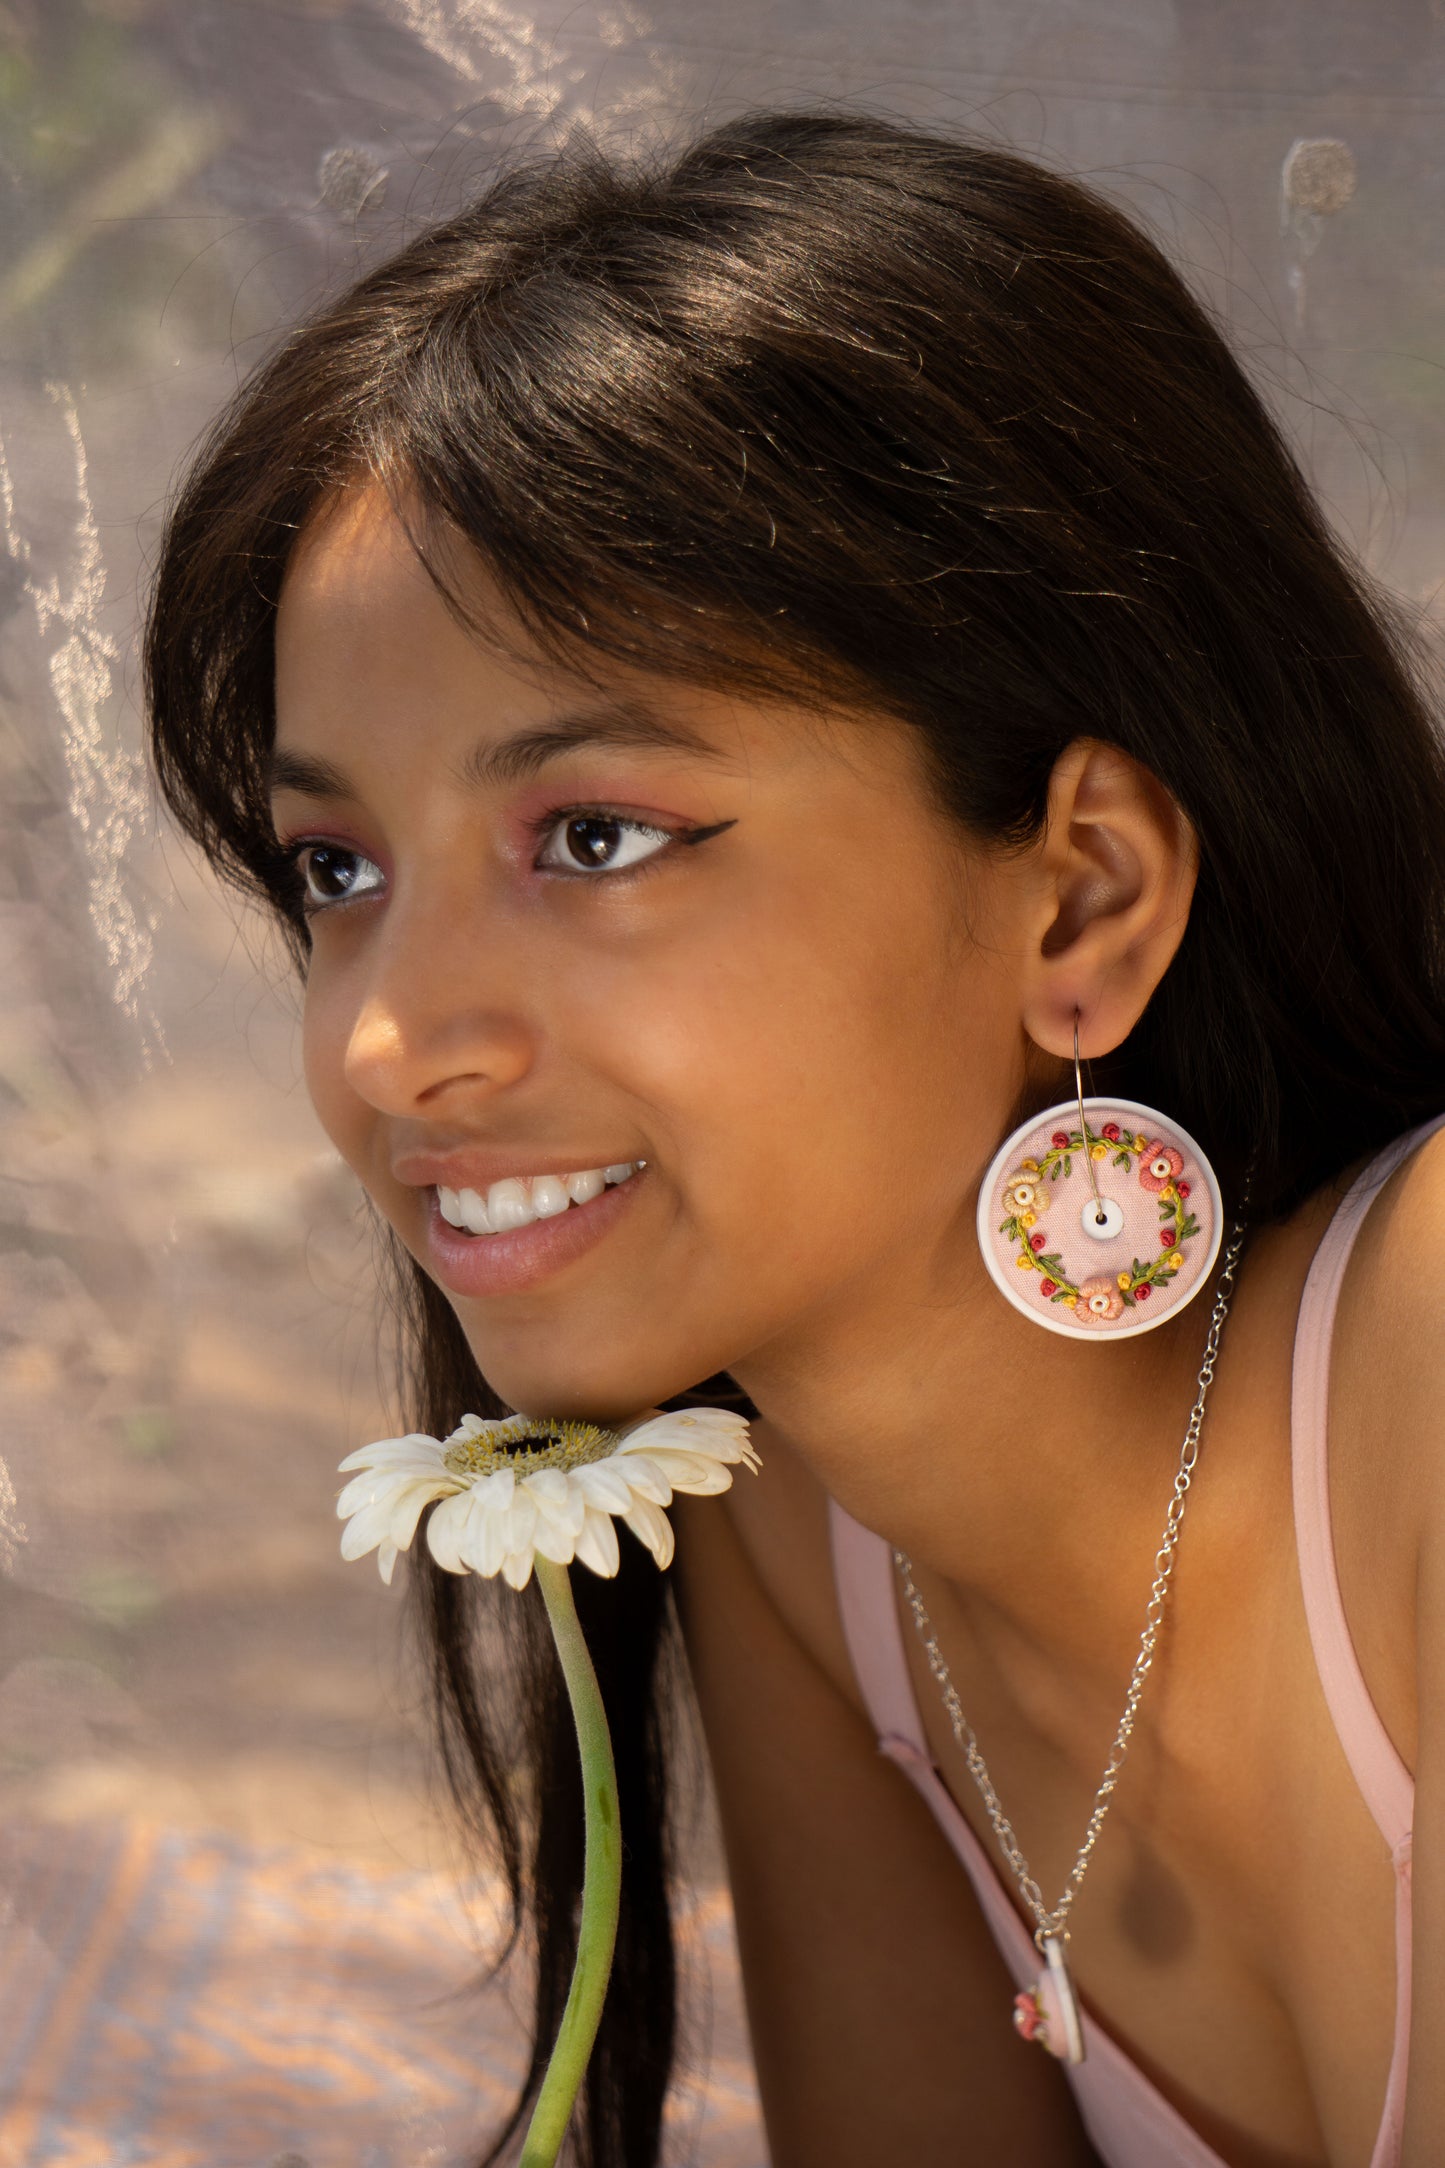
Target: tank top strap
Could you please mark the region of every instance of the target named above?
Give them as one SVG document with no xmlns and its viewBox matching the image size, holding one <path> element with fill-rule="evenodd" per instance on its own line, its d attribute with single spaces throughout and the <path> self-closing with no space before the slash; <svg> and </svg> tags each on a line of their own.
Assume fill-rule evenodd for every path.
<svg viewBox="0 0 1445 2168">
<path fill-rule="evenodd" d="M 1394 1140 L 1373 1157 L 1338 1205 L 1316 1249 L 1301 1298 L 1292 1361 L 1291 1451 L 1296 1542 L 1306 1616 L 1317 1668 L 1334 1726 L 1362 1796 L 1393 1855 L 1407 1845 L 1413 1821 L 1414 1782 L 1387 1733 L 1370 1696 L 1347 1626 L 1339 1585 L 1332 1534 L 1328 1478 L 1328 1398 L 1331 1344 L 1341 1288 L 1352 1247 L 1371 1202 L 1402 1161 L 1445 1121 L 1443 1112 Z"/>
<path fill-rule="evenodd" d="M 905 1749 L 904 1759 L 919 1757 L 931 1765 L 894 1605 L 893 1560 L 889 1544 L 854 1519 L 830 1496 L 829 1515 L 835 1584 L 841 1621 L 856 1681 L 881 1745 L 891 1741 Z"/>
</svg>

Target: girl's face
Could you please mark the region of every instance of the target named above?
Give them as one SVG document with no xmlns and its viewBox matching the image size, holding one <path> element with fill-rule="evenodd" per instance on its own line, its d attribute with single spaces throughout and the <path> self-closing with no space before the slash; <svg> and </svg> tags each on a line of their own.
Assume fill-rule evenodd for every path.
<svg viewBox="0 0 1445 2168">
<path fill-rule="evenodd" d="M 303 1023 L 306 1077 L 323 1125 L 414 1258 L 448 1295 L 483 1373 L 507 1403 L 530 1413 L 628 1416 L 726 1367 L 758 1396 L 772 1374 L 797 1378 L 975 1282 L 971 1196 L 1025 1078 L 1016 871 L 967 844 L 928 802 L 914 737 L 896 722 L 749 701 L 609 668 L 604 690 L 482 646 L 448 614 L 378 491 L 350 493 L 302 537 L 284 588 L 277 628 L 276 826 L 305 879 L 313 944 Z M 544 1214 L 513 1232 L 472 1233 L 448 1223 L 496 1185 Z M 564 1205 L 564 1176 L 630 1165 L 631 1177 Z"/>
</svg>

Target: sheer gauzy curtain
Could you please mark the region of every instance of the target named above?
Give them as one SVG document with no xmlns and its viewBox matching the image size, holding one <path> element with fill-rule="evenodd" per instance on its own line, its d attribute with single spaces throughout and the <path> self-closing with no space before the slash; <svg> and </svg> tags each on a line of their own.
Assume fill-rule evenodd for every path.
<svg viewBox="0 0 1445 2168">
<path fill-rule="evenodd" d="M 580 120 L 614 142 L 666 141 L 760 101 L 854 103 L 1011 143 L 1100 184 L 1146 219 L 1225 315 L 1355 550 L 1391 584 L 1432 612 L 1445 564 L 1445 0 L 947 0 L 544 0 L 538 16 L 510 0 L 0 0 L 0 1587 L 0 2161 L 33 2168 L 128 2161 L 180 2168 L 398 2168 L 457 2160 L 508 2095 L 518 2066 L 517 1987 L 466 1995 L 495 1915 L 432 1803 L 418 1695 L 399 1646 L 399 1596 L 337 1557 L 335 1463 L 386 1422 L 363 1214 L 300 1089 L 294 993 L 262 930 L 221 900 L 157 817 L 137 755 L 136 611 L 168 486 L 206 419 L 297 310 L 482 185 L 499 155 L 559 141 Z M 723 1890 L 704 1834 L 687 1915 L 695 2066 L 674 2103 L 673 2157 L 750 2168 L 764 2163 Z"/>
</svg>

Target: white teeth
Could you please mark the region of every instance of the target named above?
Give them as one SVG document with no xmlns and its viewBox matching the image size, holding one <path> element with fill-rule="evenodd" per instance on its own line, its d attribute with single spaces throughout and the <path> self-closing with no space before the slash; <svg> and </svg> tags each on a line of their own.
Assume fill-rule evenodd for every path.
<svg viewBox="0 0 1445 2168">
<path fill-rule="evenodd" d="M 493 1229 L 485 1201 L 477 1191 L 463 1188 L 458 1194 L 457 1201 L 461 1225 L 472 1234 L 491 1233 Z"/>
<path fill-rule="evenodd" d="M 529 1224 L 537 1217 L 526 1183 L 521 1178 L 508 1178 L 491 1185 L 487 1194 L 487 1212 L 494 1232 L 503 1232 Z"/>
<path fill-rule="evenodd" d="M 469 1189 L 456 1190 L 438 1186 L 438 1201 L 442 1217 L 450 1226 L 476 1234 L 492 1232 L 484 1201 L 477 1192 Z"/>
<path fill-rule="evenodd" d="M 585 1204 L 600 1194 L 605 1187 L 626 1181 L 648 1162 L 640 1160 L 584 1170 L 559 1176 L 511 1177 L 490 1185 L 485 1198 L 476 1189 L 457 1190 L 438 1185 L 437 1192 L 440 1214 L 449 1225 L 476 1235 L 506 1232 L 567 1211 L 569 1204 Z"/>
</svg>

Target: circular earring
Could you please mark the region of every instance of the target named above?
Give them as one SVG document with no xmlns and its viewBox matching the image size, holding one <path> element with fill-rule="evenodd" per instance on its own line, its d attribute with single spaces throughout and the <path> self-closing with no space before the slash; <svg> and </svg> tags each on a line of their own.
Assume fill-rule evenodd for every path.
<svg viewBox="0 0 1445 2168">
<path fill-rule="evenodd" d="M 1076 1009 L 1074 1023 L 1075 1098 L 1035 1115 L 1005 1138 L 982 1179 L 977 1208 L 978 1240 L 991 1279 L 1012 1306 L 1046 1329 L 1074 1336 L 1132 1337 L 1168 1321 L 1204 1287 L 1219 1251 L 1223 1229 L 1222 1197 L 1214 1171 L 1197 1142 L 1178 1124 L 1139 1102 L 1083 1096 Z"/>
</svg>

